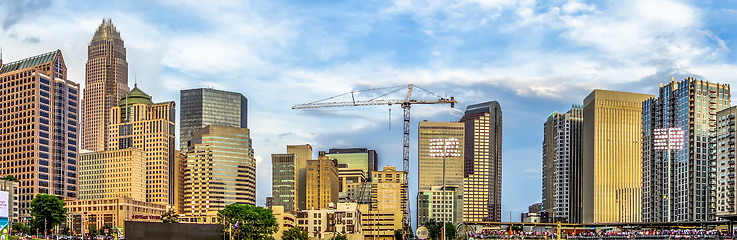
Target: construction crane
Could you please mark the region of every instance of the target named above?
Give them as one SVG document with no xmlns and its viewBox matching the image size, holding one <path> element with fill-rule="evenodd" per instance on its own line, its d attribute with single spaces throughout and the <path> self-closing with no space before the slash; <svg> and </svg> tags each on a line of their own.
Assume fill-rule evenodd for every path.
<svg viewBox="0 0 737 240">
<path fill-rule="evenodd" d="M 403 130 L 403 171 L 409 177 L 410 139 L 410 109 L 412 104 L 450 104 L 452 109 L 457 101 L 453 97 L 445 98 L 413 84 L 407 85 L 378 88 L 357 91 L 353 91 L 335 96 L 308 103 L 294 105 L 291 109 L 308 109 L 338 107 L 363 106 L 388 105 L 400 105 L 404 109 Z M 411 210 L 409 198 L 409 189 L 405 196 L 406 208 L 404 213 L 405 220 L 404 235 L 407 236 L 411 231 Z M 437 98 L 430 100 L 421 100 L 413 99 L 412 95 L 415 88 Z M 356 100 L 357 93 L 371 93 L 380 91 L 387 91 L 368 100 Z M 404 99 L 382 99 L 388 95 L 399 92 L 405 88 L 407 91 Z M 335 99 L 342 97 L 347 97 L 350 93 L 351 101 L 335 101 Z M 408 181 L 406 177 L 404 182 L 409 186 Z"/>
</svg>

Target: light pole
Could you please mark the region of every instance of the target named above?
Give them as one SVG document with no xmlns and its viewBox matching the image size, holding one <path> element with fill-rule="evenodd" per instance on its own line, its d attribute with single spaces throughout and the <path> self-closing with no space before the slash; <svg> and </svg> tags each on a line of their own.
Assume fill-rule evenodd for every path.
<svg viewBox="0 0 737 240">
<path fill-rule="evenodd" d="M 459 148 L 459 140 L 456 138 L 438 138 L 434 139 L 430 139 L 430 157 L 442 157 L 443 172 L 442 173 L 442 185 L 441 190 L 442 202 L 441 207 L 443 219 L 441 228 L 441 239 L 445 240 L 445 229 L 446 207 L 446 196 L 447 198 L 445 181 L 446 173 L 446 157 L 459 157 L 461 156 Z"/>
</svg>

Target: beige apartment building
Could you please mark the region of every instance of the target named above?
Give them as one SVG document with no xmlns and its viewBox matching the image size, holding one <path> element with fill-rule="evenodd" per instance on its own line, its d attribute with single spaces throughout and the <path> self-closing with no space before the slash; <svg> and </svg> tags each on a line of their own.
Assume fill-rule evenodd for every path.
<svg viewBox="0 0 737 240">
<path fill-rule="evenodd" d="M 737 215 L 735 194 L 737 191 L 735 180 L 735 145 L 735 138 L 737 135 L 736 129 L 737 125 L 735 119 L 737 115 L 737 107 L 733 106 L 720 111 L 716 115 L 717 150 L 716 167 L 716 209 L 715 214 L 717 217 L 728 216 L 733 216 Z"/>
<path fill-rule="evenodd" d="M 306 183 L 307 187 L 306 192 L 306 209 L 319 209 L 328 208 L 332 204 L 338 203 L 339 197 L 339 183 L 337 167 L 337 160 L 324 156 L 324 152 L 320 152 L 320 155 L 317 160 L 307 160 L 307 179 Z"/>
<path fill-rule="evenodd" d="M 339 201 L 344 202 L 355 199 L 348 199 L 348 193 L 354 189 L 359 183 L 363 183 L 367 181 L 367 177 L 363 169 L 357 168 L 347 168 L 345 164 L 339 164 L 338 170 L 339 186 Z"/>
<path fill-rule="evenodd" d="M 186 159 L 186 155 L 180 151 L 176 150 L 178 151 L 174 151 L 175 157 L 174 171 L 175 187 L 174 195 L 175 201 L 174 208 L 177 213 L 184 213 L 185 200 L 185 183 Z"/>
<path fill-rule="evenodd" d="M 132 148 L 125 149 L 86 153 L 80 154 L 79 199 L 83 200 L 104 199 L 109 198 L 128 197 L 136 201 L 146 201 L 146 178 L 145 173 L 146 153 L 138 149 Z"/>
<path fill-rule="evenodd" d="M 396 170 L 395 166 L 386 166 L 380 171 L 372 171 L 372 180 L 371 203 L 369 208 L 367 204 L 361 204 L 361 209 L 363 225 L 363 231 L 366 240 L 373 239 L 394 239 L 394 231 L 402 229 L 405 222 L 405 213 L 407 206 L 405 199 L 407 191 L 407 177 L 405 172 Z"/>
<path fill-rule="evenodd" d="M 654 95 L 603 90 L 596 89 L 584 99 L 583 115 L 584 119 L 583 134 L 582 189 L 582 222 L 587 223 L 630 222 L 640 222 L 642 207 L 641 201 L 642 173 L 642 103 Z"/>
<path fill-rule="evenodd" d="M 81 148 L 90 151 L 104 151 L 108 142 L 109 121 L 110 111 L 129 90 L 128 83 L 128 64 L 126 60 L 126 50 L 122 38 L 110 19 L 104 19 L 102 23 L 98 28 L 88 46 L 88 57 L 85 70 L 85 87 L 83 91 L 81 124 Z"/>
<path fill-rule="evenodd" d="M 143 92 L 137 86 L 118 101 L 118 105 L 111 109 L 108 150 L 135 148 L 139 149 L 146 153 L 146 166 L 147 202 L 174 206 L 174 192 L 175 184 L 173 171 L 175 163 L 174 155 L 175 123 L 175 102 L 152 103 L 150 96 Z"/>
<path fill-rule="evenodd" d="M 456 224 L 463 222 L 463 194 L 464 172 L 464 155 L 465 123 L 451 122 L 433 122 L 423 121 L 419 123 L 418 144 L 418 166 L 419 186 L 418 191 L 428 191 L 435 187 L 442 187 L 443 183 L 447 186 L 455 186 L 456 193 L 457 195 L 452 198 L 457 200 L 454 205 L 455 209 L 443 209 L 448 217 L 452 211 L 457 214 L 452 214 L 453 218 L 453 223 Z"/>
<path fill-rule="evenodd" d="M 342 203 L 332 204 L 323 209 L 305 210 L 297 212 L 297 226 L 308 233 L 309 238 L 313 240 L 324 239 L 329 239 L 338 234 L 345 235 L 350 240 L 362 240 L 364 236 L 362 232 L 362 215 L 357 203 Z"/>
<path fill-rule="evenodd" d="M 255 173 L 256 166 L 249 129 L 211 125 L 195 131 L 188 147 L 186 161 L 184 199 L 184 213 L 189 222 L 204 223 L 217 223 L 217 211 L 223 209 L 228 205 L 237 203 L 255 205 L 255 188 L 256 184 Z"/>
<path fill-rule="evenodd" d="M 293 227 L 296 227 L 296 217 L 291 213 L 285 211 L 284 206 L 273 206 L 270 208 L 272 211 L 272 213 L 278 225 L 278 230 L 271 236 L 276 240 L 281 240 L 284 232 L 287 231 Z"/>
</svg>

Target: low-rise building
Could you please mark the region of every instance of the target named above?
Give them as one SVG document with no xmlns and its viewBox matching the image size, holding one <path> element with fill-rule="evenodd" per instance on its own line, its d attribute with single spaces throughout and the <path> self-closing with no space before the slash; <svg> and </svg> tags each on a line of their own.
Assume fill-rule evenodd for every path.
<svg viewBox="0 0 737 240">
<path fill-rule="evenodd" d="M 19 219 L 19 200 L 18 196 L 19 182 L 17 181 L 12 181 L 0 179 L 0 191 L 5 191 L 9 193 L 8 199 L 9 219 L 10 222 L 25 222 Z"/>
<path fill-rule="evenodd" d="M 328 208 L 324 209 L 308 210 L 297 212 L 297 226 L 308 233 L 309 239 L 327 239 L 336 234 L 346 235 L 347 239 L 363 239 L 362 226 L 362 215 L 357 203 L 339 203 L 337 204 L 330 204 Z"/>
<path fill-rule="evenodd" d="M 284 232 L 296 226 L 296 217 L 289 212 L 285 212 L 285 206 L 273 206 L 270 208 L 272 211 L 272 213 L 276 221 L 278 226 L 278 230 L 271 236 L 276 240 L 281 240 Z"/>
<path fill-rule="evenodd" d="M 454 219 L 458 219 L 460 212 L 457 211 L 458 200 L 457 198 L 459 187 L 447 185 L 444 190 L 441 186 L 432 186 L 430 190 L 423 190 L 419 191 L 417 200 L 418 208 L 418 222 L 419 226 L 423 225 L 431 219 L 432 219 L 436 222 L 441 222 L 452 223 Z"/>
<path fill-rule="evenodd" d="M 119 197 L 117 198 L 110 198 L 87 200 L 65 200 L 65 205 L 68 210 L 67 215 L 67 227 L 72 230 L 74 234 L 89 233 L 90 225 L 94 225 L 97 230 L 113 229 L 120 227 L 124 227 L 126 221 L 161 222 L 160 218 L 167 210 L 166 205 L 153 203 L 148 203 L 144 201 L 136 200 L 130 197 Z"/>
</svg>

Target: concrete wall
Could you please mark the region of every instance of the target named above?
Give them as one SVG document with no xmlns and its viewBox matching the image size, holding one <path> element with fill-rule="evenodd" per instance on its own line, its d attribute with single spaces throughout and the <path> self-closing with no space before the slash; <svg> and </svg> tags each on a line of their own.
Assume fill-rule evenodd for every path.
<svg viewBox="0 0 737 240">
<path fill-rule="evenodd" d="M 139 222 L 126 221 L 124 237 L 128 240 L 142 240 L 146 239 L 169 240 L 219 240 L 224 239 L 223 226 L 218 224 L 194 224 L 172 223 L 161 223 Z"/>
</svg>

